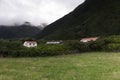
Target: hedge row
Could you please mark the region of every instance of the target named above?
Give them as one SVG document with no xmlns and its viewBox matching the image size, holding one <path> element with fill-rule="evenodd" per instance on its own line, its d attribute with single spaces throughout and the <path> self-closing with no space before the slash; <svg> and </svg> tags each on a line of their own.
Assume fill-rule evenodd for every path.
<svg viewBox="0 0 120 80">
<path fill-rule="evenodd" d="M 102 37 L 97 40 L 98 41 L 93 41 L 85 43 L 83 43 L 77 40 L 73 40 L 65 41 L 61 44 L 57 45 L 53 45 L 41 44 L 36 47 L 31 48 L 27 48 L 22 46 L 23 42 L 21 41 L 16 41 L 12 40 L 14 41 L 8 40 L 0 40 L 0 56 L 3 57 L 29 57 L 44 56 L 52 56 L 56 55 L 69 54 L 79 53 L 83 52 L 94 51 L 120 51 L 120 36 L 110 36 L 108 37 Z"/>
</svg>

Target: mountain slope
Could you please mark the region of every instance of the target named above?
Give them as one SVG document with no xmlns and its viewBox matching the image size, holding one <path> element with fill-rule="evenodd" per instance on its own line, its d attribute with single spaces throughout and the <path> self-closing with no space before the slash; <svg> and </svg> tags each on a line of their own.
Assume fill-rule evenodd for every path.
<svg viewBox="0 0 120 80">
<path fill-rule="evenodd" d="M 0 39 L 7 39 L 20 38 L 31 38 L 37 34 L 38 34 L 38 32 L 42 31 L 38 28 L 33 26 L 23 25 L 19 25 L 21 26 L 0 26 Z"/>
<path fill-rule="evenodd" d="M 83 37 L 99 36 L 110 35 L 116 34 L 120 34 L 120 4 L 120 0 L 86 0 L 83 4 L 79 6 L 72 12 L 62 18 L 51 24 L 47 27 L 41 32 L 36 36 L 41 39 L 41 38 L 50 39 L 79 39 Z"/>
</svg>

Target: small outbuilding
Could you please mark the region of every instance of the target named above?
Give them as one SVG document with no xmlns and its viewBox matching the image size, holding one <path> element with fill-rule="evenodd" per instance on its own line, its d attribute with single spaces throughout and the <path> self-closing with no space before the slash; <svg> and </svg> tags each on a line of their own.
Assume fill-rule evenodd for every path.
<svg viewBox="0 0 120 80">
<path fill-rule="evenodd" d="M 25 41 L 23 45 L 23 46 L 28 47 L 36 47 L 37 46 L 37 42 L 33 41 Z"/>
<path fill-rule="evenodd" d="M 50 41 L 46 42 L 46 44 L 61 44 L 63 42 L 61 41 Z"/>
<path fill-rule="evenodd" d="M 84 42 L 95 41 L 99 38 L 97 37 L 92 37 L 90 38 L 83 38 L 79 41 Z"/>
</svg>

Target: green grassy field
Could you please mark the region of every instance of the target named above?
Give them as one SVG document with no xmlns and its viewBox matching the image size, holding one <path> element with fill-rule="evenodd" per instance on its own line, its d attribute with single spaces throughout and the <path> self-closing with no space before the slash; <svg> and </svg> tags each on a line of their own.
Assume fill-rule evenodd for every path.
<svg viewBox="0 0 120 80">
<path fill-rule="evenodd" d="M 90 52 L 92 53 L 77 54 L 73 55 L 68 55 L 51 57 L 47 57 L 29 58 L 0 58 L 0 80 L 120 80 L 120 53 L 113 53 L 95 52 Z"/>
</svg>

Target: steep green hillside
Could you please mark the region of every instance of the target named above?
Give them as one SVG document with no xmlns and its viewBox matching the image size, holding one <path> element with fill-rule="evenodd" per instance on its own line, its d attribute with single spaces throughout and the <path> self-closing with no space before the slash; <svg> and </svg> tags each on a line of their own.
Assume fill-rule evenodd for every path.
<svg viewBox="0 0 120 80">
<path fill-rule="evenodd" d="M 33 26 L 25 25 L 21 25 L 19 26 L 0 26 L 0 38 L 3 39 L 7 39 L 20 38 L 29 38 L 27 37 L 31 38 L 37 34 L 38 34 L 38 32 L 42 31 L 38 28 Z"/>
<path fill-rule="evenodd" d="M 40 39 L 42 38 L 49 39 L 79 39 L 83 37 L 99 36 L 115 34 L 120 34 L 120 0 L 86 0 L 83 4 L 79 6 L 72 12 L 62 18 L 51 24 L 47 27 L 41 32 L 36 36 Z"/>
</svg>

